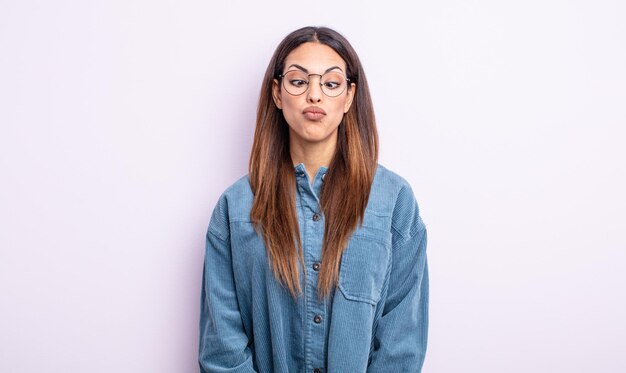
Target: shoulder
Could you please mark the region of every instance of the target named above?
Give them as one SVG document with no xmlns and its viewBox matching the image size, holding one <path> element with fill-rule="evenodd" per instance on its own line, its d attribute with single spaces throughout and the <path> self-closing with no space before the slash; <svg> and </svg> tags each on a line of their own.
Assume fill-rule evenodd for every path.
<svg viewBox="0 0 626 373">
<path fill-rule="evenodd" d="M 407 180 L 395 172 L 381 164 L 378 164 L 375 175 L 373 187 L 391 188 L 394 192 L 404 188 L 411 188 Z"/>
<path fill-rule="evenodd" d="M 395 172 L 380 164 L 378 164 L 372 185 L 370 195 L 372 202 L 371 209 L 376 209 L 387 210 L 395 207 L 397 203 L 405 203 L 414 201 L 413 189 L 407 180 Z"/>
<path fill-rule="evenodd" d="M 419 206 L 412 188 L 406 179 L 395 172 L 380 164 L 378 164 L 371 190 L 368 207 L 380 213 L 391 217 L 392 230 L 404 237 L 409 237 L 414 235 L 426 227 L 421 219 Z"/>
<path fill-rule="evenodd" d="M 249 181 L 249 177 L 246 173 L 246 175 L 242 176 L 229 186 L 225 190 L 221 195 L 220 199 L 227 199 L 233 201 L 243 201 L 252 200 L 253 196 Z"/>
<path fill-rule="evenodd" d="M 248 221 L 253 200 L 253 194 L 250 186 L 248 174 L 246 174 L 238 179 L 224 190 L 220 196 L 214 208 L 209 226 L 209 230 L 220 236 L 220 232 L 227 232 L 230 222 L 244 220 Z"/>
</svg>

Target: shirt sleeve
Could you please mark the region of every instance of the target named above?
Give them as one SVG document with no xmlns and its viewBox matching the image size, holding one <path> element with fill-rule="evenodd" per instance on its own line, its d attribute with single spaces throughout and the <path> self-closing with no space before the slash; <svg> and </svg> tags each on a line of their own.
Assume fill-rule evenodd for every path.
<svg viewBox="0 0 626 373">
<path fill-rule="evenodd" d="M 419 209 L 411 190 L 408 188 L 401 193 L 394 214 L 392 246 L 392 266 L 390 270 L 389 283 L 385 303 L 373 340 L 374 346 L 368 372 L 421 372 L 424 361 L 427 345 L 429 293 L 429 284 L 426 252 L 427 238 L 426 228 L 419 215 Z"/>
<path fill-rule="evenodd" d="M 216 372 L 242 373 L 255 372 L 253 362 L 253 355 L 249 345 L 249 339 L 244 330 L 237 299 L 233 275 L 227 212 L 227 204 L 225 199 L 221 198 L 213 213 L 207 232 L 201 298 L 199 345 L 199 364 L 201 373 Z"/>
</svg>

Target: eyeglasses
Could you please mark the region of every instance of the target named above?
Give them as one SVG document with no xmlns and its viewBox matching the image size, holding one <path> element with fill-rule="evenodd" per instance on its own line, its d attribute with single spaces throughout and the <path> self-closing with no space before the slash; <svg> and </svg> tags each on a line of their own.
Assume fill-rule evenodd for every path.
<svg viewBox="0 0 626 373">
<path fill-rule="evenodd" d="M 290 94 L 294 96 L 299 96 L 306 92 L 309 86 L 311 76 L 319 76 L 321 89 L 326 96 L 332 97 L 336 97 L 343 93 L 346 89 L 350 80 L 342 73 L 334 70 L 327 72 L 322 75 L 318 74 L 309 74 L 299 70 L 290 70 L 278 76 L 279 79 L 282 79 L 282 84 L 285 90 Z"/>
</svg>

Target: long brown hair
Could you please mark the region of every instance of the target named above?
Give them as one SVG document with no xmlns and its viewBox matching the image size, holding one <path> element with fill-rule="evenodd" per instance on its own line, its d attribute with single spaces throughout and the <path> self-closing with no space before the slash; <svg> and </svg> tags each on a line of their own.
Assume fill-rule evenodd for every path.
<svg viewBox="0 0 626 373">
<path fill-rule="evenodd" d="M 338 283 L 341 256 L 354 230 L 362 223 L 378 159 L 378 138 L 372 102 L 363 68 L 354 49 L 344 37 L 332 29 L 321 27 L 305 27 L 288 34 L 278 46 L 269 64 L 263 80 L 257 112 L 256 126 L 249 165 L 249 177 L 254 200 L 250 216 L 256 228 L 262 235 L 274 275 L 296 298 L 301 292 L 298 264 L 305 270 L 295 202 L 296 185 L 294 166 L 290 155 L 288 126 L 282 113 L 276 106 L 272 98 L 272 81 L 278 78 L 284 68 L 284 62 L 289 53 L 300 45 L 307 42 L 317 42 L 328 46 L 338 53 L 346 63 L 347 75 L 351 83 L 356 83 L 356 90 L 352 104 L 338 128 L 337 146 L 322 187 L 320 198 L 321 209 L 325 217 L 325 226 L 322 253 L 322 262 L 318 283 L 318 296 L 327 296 Z"/>
</svg>

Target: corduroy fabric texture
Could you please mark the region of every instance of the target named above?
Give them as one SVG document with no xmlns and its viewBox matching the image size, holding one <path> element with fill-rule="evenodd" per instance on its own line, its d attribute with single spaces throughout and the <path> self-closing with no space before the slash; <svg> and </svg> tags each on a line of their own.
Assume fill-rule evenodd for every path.
<svg viewBox="0 0 626 373">
<path fill-rule="evenodd" d="M 257 234 L 249 218 L 253 197 L 247 176 L 242 177 L 222 194 L 213 212 L 207 232 L 201 301 L 199 361 L 201 372 L 273 372 L 278 373 L 311 372 L 420 372 L 424 361 L 427 345 L 429 290 L 426 250 L 427 235 L 412 188 L 403 178 L 378 164 L 363 223 L 352 236 L 341 260 L 338 288 L 321 301 L 317 296 L 317 277 L 320 267 L 324 220 L 318 197 L 328 168 L 320 167 L 311 183 L 302 163 L 294 167 L 294 177 L 297 184 L 296 202 L 305 266 L 300 272 L 303 293 L 296 301 L 275 278 L 271 271 L 262 237 Z"/>
</svg>

